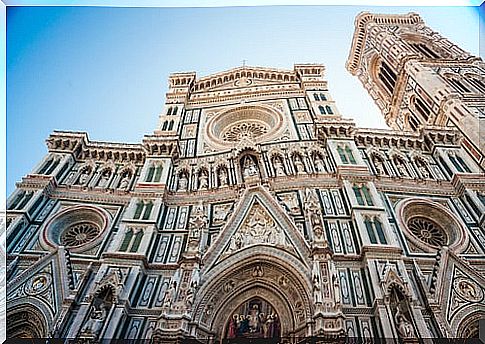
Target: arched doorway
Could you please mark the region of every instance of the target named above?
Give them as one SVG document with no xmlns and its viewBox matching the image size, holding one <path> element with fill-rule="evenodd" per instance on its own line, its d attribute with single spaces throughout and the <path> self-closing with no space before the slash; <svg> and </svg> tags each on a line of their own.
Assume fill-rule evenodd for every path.
<svg viewBox="0 0 485 344">
<path fill-rule="evenodd" d="M 203 285 L 197 296 L 194 313 L 194 322 L 198 327 L 197 333 L 203 332 L 218 340 L 227 339 L 231 321 L 236 314 L 240 322 L 234 324 L 230 337 L 241 338 L 264 338 L 265 333 L 285 337 L 304 337 L 308 335 L 309 328 L 312 315 L 311 290 L 311 285 L 306 275 L 301 273 L 307 268 L 295 259 L 290 264 L 282 258 L 281 250 L 271 247 L 262 245 L 258 247 L 259 254 L 252 255 L 254 248 L 239 253 L 231 257 L 234 264 L 228 265 L 229 261 L 216 267 L 205 276 L 208 282 Z M 243 319 L 239 316 L 252 317 L 258 312 L 263 314 L 258 325 L 253 317 L 252 323 L 242 324 Z M 268 314 L 273 315 L 268 323 Z M 253 305 L 257 305 L 257 311 L 253 310 Z M 273 332 L 268 332 L 270 324 Z M 274 325 L 276 320 L 277 326 L 275 331 Z M 276 252 L 280 253 L 278 258 Z"/>
<path fill-rule="evenodd" d="M 46 320 L 40 310 L 35 307 L 30 305 L 26 305 L 15 308 L 7 312 L 7 338 L 48 338 L 47 324 Z"/>
<path fill-rule="evenodd" d="M 225 327 L 223 338 L 228 339 L 244 338 L 249 339 L 264 338 L 279 339 L 281 335 L 281 322 L 277 310 L 271 304 L 261 297 L 254 297 L 239 305 L 234 311 L 227 321 Z"/>
</svg>

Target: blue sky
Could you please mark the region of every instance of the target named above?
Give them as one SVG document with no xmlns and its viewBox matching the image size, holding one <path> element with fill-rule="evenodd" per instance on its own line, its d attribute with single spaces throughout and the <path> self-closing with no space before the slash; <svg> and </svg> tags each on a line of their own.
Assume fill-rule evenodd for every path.
<svg viewBox="0 0 485 344">
<path fill-rule="evenodd" d="M 359 126 L 385 128 L 384 123 L 378 110 L 357 79 L 344 70 L 354 28 L 354 18 L 361 11 L 392 13 L 418 12 L 429 26 L 473 54 L 478 55 L 479 45 L 478 26 L 479 20 L 477 8 L 459 7 L 280 6 L 254 7 L 176 8 L 52 7 L 7 7 L 7 196 L 14 190 L 15 184 L 34 167 L 47 152 L 45 140 L 53 130 L 87 131 L 91 140 L 126 142 L 141 142 L 143 135 L 152 133 L 157 124 L 158 116 L 164 103 L 168 75 L 173 72 L 196 71 L 199 77 L 241 65 L 244 58 L 247 65 L 292 69 L 295 63 L 322 63 L 326 65 L 329 88 L 343 116 L 354 118 Z"/>
</svg>

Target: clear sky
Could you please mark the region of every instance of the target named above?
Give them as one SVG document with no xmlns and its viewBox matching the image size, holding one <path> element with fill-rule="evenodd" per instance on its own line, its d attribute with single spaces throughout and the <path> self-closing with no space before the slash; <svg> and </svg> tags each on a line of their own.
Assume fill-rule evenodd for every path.
<svg viewBox="0 0 485 344">
<path fill-rule="evenodd" d="M 60 7 L 7 7 L 7 196 L 14 190 L 15 184 L 37 164 L 47 152 L 45 140 L 53 130 L 87 131 L 91 140 L 139 143 L 144 135 L 152 133 L 156 126 L 159 114 L 164 103 L 168 75 L 173 72 L 193 71 L 202 76 L 240 66 L 245 59 L 247 65 L 292 69 L 295 63 L 322 63 L 326 65 L 329 89 L 344 117 L 354 118 L 359 126 L 386 128 L 380 113 L 358 80 L 347 72 L 345 67 L 354 28 L 354 18 L 361 11 L 396 13 L 418 12 L 428 25 L 474 55 L 479 55 L 478 20 L 478 8 L 462 7 L 412 7 L 302 6 L 263 6 L 259 7 L 167 8 Z"/>
</svg>

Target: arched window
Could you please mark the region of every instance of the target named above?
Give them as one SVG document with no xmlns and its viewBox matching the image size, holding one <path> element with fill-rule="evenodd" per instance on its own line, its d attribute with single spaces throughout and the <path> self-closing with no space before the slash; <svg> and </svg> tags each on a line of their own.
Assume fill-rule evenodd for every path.
<svg viewBox="0 0 485 344">
<path fill-rule="evenodd" d="M 427 46 L 426 44 L 418 42 L 410 42 L 410 44 L 414 49 L 417 52 L 428 58 L 436 59 L 440 57 L 440 56 Z"/>
<path fill-rule="evenodd" d="M 364 223 L 369 236 L 369 239 L 372 244 L 387 244 L 387 241 L 384 232 L 383 228 L 382 223 L 378 217 L 377 216 L 375 216 L 372 221 L 369 217 L 366 217 Z"/>
<path fill-rule="evenodd" d="M 136 206 L 135 212 L 134 215 L 133 219 L 139 219 L 141 216 L 144 206 L 144 205 L 143 201 L 139 201 Z"/>
<path fill-rule="evenodd" d="M 130 252 L 137 252 L 139 247 L 144 233 L 143 234 L 143 230 L 139 229 L 137 233 L 135 235 L 132 245 L 130 249 Z"/>
<path fill-rule="evenodd" d="M 133 235 L 133 231 L 134 230 L 130 229 L 126 232 L 121 245 L 119 251 L 127 251 L 128 247 L 132 240 Z"/>
<path fill-rule="evenodd" d="M 316 93 L 313 94 L 315 101 L 319 101 L 320 100 L 318 94 Z"/>
<path fill-rule="evenodd" d="M 465 173 L 470 173 L 472 172 L 463 159 L 458 155 L 452 154 L 450 154 L 448 155 L 450 160 L 455 167 L 457 171 L 462 173 L 467 172 Z"/>
<path fill-rule="evenodd" d="M 321 101 L 326 101 L 327 100 L 326 96 L 322 93 L 320 93 L 320 97 Z"/>
<path fill-rule="evenodd" d="M 356 185 L 354 185 L 353 188 L 354 193 L 358 204 L 362 206 L 364 206 L 365 205 L 364 200 L 362 196 L 361 189 Z"/>
<path fill-rule="evenodd" d="M 328 105 L 324 108 L 326 108 L 326 112 L 329 114 L 333 114 L 333 112 L 332 108 Z"/>
<path fill-rule="evenodd" d="M 147 176 L 145 181 L 148 182 L 152 182 L 155 171 L 155 167 L 154 166 L 150 166 L 148 170 Z"/>
<path fill-rule="evenodd" d="M 322 106 L 317 107 L 319 108 L 320 114 L 325 115 L 326 114 L 325 110 L 326 109 Z"/>
<path fill-rule="evenodd" d="M 345 147 L 345 151 L 351 164 L 356 164 L 356 161 L 353 155 L 351 148 L 347 145 Z"/>
<path fill-rule="evenodd" d="M 381 61 L 378 74 L 379 78 L 382 82 L 386 88 L 390 95 L 394 94 L 393 93 L 397 78 L 396 74 L 395 73 L 388 64 L 383 61 Z"/>
<path fill-rule="evenodd" d="M 341 146 L 337 146 L 337 151 L 343 164 L 347 164 L 349 163 L 346 155 L 344 151 Z"/>
<path fill-rule="evenodd" d="M 165 121 L 162 126 L 162 131 L 166 131 L 167 130 L 168 122 L 169 121 Z"/>
<path fill-rule="evenodd" d="M 146 205 L 145 203 L 145 209 L 143 215 L 143 220 L 148 220 L 150 217 L 153 206 L 153 202 L 149 201 Z"/>
<path fill-rule="evenodd" d="M 160 182 L 162 171 L 162 167 L 163 166 L 159 165 L 155 168 L 155 173 L 154 180 L 152 181 L 156 182 Z"/>
<path fill-rule="evenodd" d="M 430 115 L 430 110 L 426 104 L 419 98 L 415 98 L 417 97 L 413 98 L 413 104 L 416 111 L 422 118 L 425 124 L 428 120 Z"/>
<path fill-rule="evenodd" d="M 177 114 L 178 108 L 179 107 L 175 107 L 173 110 L 172 115 L 175 116 Z"/>
<path fill-rule="evenodd" d="M 171 120 L 168 127 L 168 131 L 174 130 L 173 129 L 174 123 L 173 119 L 172 122 Z"/>
<path fill-rule="evenodd" d="M 167 115 L 171 115 L 172 113 L 172 107 L 169 107 L 168 112 L 167 110 Z"/>
</svg>

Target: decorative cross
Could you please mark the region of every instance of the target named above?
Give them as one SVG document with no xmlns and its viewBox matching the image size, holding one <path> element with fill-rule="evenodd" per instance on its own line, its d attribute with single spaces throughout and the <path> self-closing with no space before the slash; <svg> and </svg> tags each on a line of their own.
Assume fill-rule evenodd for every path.
<svg viewBox="0 0 485 344">
<path fill-rule="evenodd" d="M 247 60 L 243 59 L 243 67 L 245 67 L 246 61 Z"/>
</svg>

